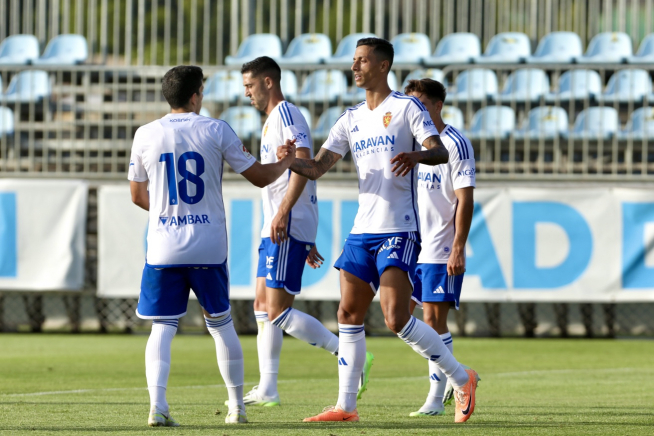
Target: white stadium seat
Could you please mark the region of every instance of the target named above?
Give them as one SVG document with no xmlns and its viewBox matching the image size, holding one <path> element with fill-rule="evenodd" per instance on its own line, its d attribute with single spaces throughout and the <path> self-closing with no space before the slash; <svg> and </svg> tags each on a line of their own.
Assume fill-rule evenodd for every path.
<svg viewBox="0 0 654 436">
<path fill-rule="evenodd" d="M 445 86 L 447 86 L 442 70 L 433 68 L 429 68 L 427 69 L 418 69 L 411 72 L 404 80 L 401 86 L 401 89 L 397 90 L 403 93 L 405 88 L 410 80 L 417 80 L 427 78 L 440 82 Z"/>
<path fill-rule="evenodd" d="M 515 138 L 528 138 L 533 140 L 544 139 L 553 139 L 563 135 L 569 130 L 569 122 L 566 110 L 560 107 L 542 106 L 531 109 L 526 119 L 524 120 L 523 127 L 515 133 Z"/>
<path fill-rule="evenodd" d="M 283 57 L 277 60 L 280 66 L 298 66 L 322 63 L 332 56 L 332 48 L 331 41 L 327 35 L 321 34 L 302 34 L 293 39 L 289 45 L 287 50 Z"/>
<path fill-rule="evenodd" d="M 0 65 L 23 65 L 28 64 L 39 57 L 39 44 L 37 38 L 33 35 L 12 35 L 4 39 L 0 45 Z"/>
<path fill-rule="evenodd" d="M 305 119 L 306 122 L 310 129 L 312 128 L 312 116 L 309 110 L 305 107 L 303 107 L 299 106 L 298 109 Z"/>
<path fill-rule="evenodd" d="M 84 63 L 88 57 L 88 45 L 86 39 L 83 35 L 73 34 L 63 34 L 55 37 L 49 42 L 42 56 L 31 62 L 36 65 L 74 65 Z"/>
<path fill-rule="evenodd" d="M 319 138 L 323 139 L 328 137 L 330 130 L 344 111 L 343 107 L 337 106 L 339 107 L 331 107 L 324 111 L 320 116 L 317 123 L 316 128 L 312 132 L 313 138 Z"/>
<path fill-rule="evenodd" d="M 282 57 L 282 46 L 280 38 L 276 35 L 272 34 L 254 34 L 249 36 L 241 43 L 237 52 L 236 56 L 227 56 L 225 59 L 225 65 L 236 65 L 240 66 L 244 63 L 248 62 L 260 56 L 267 56 L 276 60 Z"/>
<path fill-rule="evenodd" d="M 558 101 L 567 101 L 574 100 L 595 99 L 601 95 L 602 89 L 602 83 L 601 78 L 598 72 L 593 70 L 580 69 L 576 69 L 565 72 L 559 79 L 558 86 L 556 91 L 547 97 L 547 102 Z"/>
<path fill-rule="evenodd" d="M 609 80 L 604 94 L 602 94 L 601 99 L 607 102 L 637 102 L 641 100 L 652 92 L 652 82 L 648 72 L 641 69 L 618 70 Z"/>
<path fill-rule="evenodd" d="M 259 137 L 262 129 L 261 116 L 258 110 L 250 106 L 238 106 L 228 108 L 220 115 L 220 119 L 223 120 L 229 124 L 239 138 L 248 138 L 252 136 Z"/>
<path fill-rule="evenodd" d="M 542 64 L 571 63 L 583 54 L 582 42 L 580 36 L 573 32 L 553 32 L 546 35 L 541 39 L 537 48 L 533 56 L 527 57 L 526 63 Z"/>
<path fill-rule="evenodd" d="M 210 102 L 228 103 L 236 100 L 239 96 L 244 95 L 244 91 L 242 75 L 239 71 L 231 71 L 223 70 L 215 73 L 206 80 L 203 95 L 203 100 Z"/>
<path fill-rule="evenodd" d="M 347 95 L 347 81 L 343 72 L 339 70 L 318 70 L 309 74 L 305 79 L 301 90 L 296 100 L 303 103 L 314 102 L 334 102 L 341 96 Z"/>
<path fill-rule="evenodd" d="M 9 108 L 4 107 L 0 107 L 0 139 L 4 135 L 12 135 L 14 132 L 14 116 L 13 111 Z"/>
<path fill-rule="evenodd" d="M 463 32 L 458 32 L 446 35 L 440 40 L 432 56 L 424 59 L 425 65 L 432 66 L 442 66 L 454 64 L 460 64 L 471 63 L 473 59 L 479 57 L 481 53 L 481 44 L 479 38 L 476 34 Z"/>
<path fill-rule="evenodd" d="M 462 111 L 458 108 L 453 106 L 443 106 L 441 113 L 441 117 L 444 123 L 452 126 L 461 131 L 464 129 L 464 119 Z"/>
<path fill-rule="evenodd" d="M 531 44 L 529 38 L 526 34 L 518 32 L 503 32 L 492 37 L 483 55 L 479 56 L 474 59 L 474 63 L 516 63 L 521 62 L 531 55 Z"/>
<path fill-rule="evenodd" d="M 211 118 L 211 115 L 209 111 L 204 107 L 202 107 L 200 111 L 199 115 Z"/>
<path fill-rule="evenodd" d="M 455 78 L 455 90 L 451 93 L 448 89 L 447 101 L 457 101 L 459 102 L 472 101 L 476 102 L 485 100 L 489 98 L 495 98 L 498 92 L 498 84 L 497 77 L 494 71 L 487 69 L 472 69 L 463 71 Z"/>
<path fill-rule="evenodd" d="M 35 70 L 25 70 L 14 76 L 11 81 L 6 92 L 0 101 L 15 103 L 22 103 L 37 102 L 51 95 L 51 86 L 47 71 Z"/>
<path fill-rule="evenodd" d="M 475 114 L 471 123 L 470 130 L 465 134 L 471 139 L 506 139 L 515 129 L 515 114 L 512 108 L 505 106 L 488 106 L 478 110 Z"/>
<path fill-rule="evenodd" d="M 502 93 L 498 96 L 503 100 L 507 100 L 519 102 L 536 101 L 550 92 L 550 83 L 547 75 L 542 69 L 529 68 L 517 70 L 511 73 L 506 81 Z"/>
<path fill-rule="evenodd" d="M 585 139 L 594 140 L 604 139 L 605 140 L 609 139 L 614 135 L 618 133 L 618 113 L 613 107 L 592 107 L 584 110 L 577 116 L 572 130 L 568 134 L 564 136 L 579 140 Z"/>
<path fill-rule="evenodd" d="M 416 64 L 420 63 L 431 54 L 431 44 L 428 36 L 421 33 L 402 33 L 393 38 L 391 42 L 394 48 L 394 56 L 393 65 L 412 64 Z"/>
<path fill-rule="evenodd" d="M 376 35 L 369 33 L 356 33 L 348 35 L 341 40 L 334 55 L 326 60 L 325 63 L 331 66 L 338 66 L 343 67 L 352 65 L 357 42 L 360 39 L 371 37 L 376 37 Z"/>
<path fill-rule="evenodd" d="M 628 58 L 627 61 L 634 64 L 641 63 L 647 63 L 654 64 L 654 32 L 642 40 L 639 47 L 638 52 L 633 56 Z"/>
<path fill-rule="evenodd" d="M 654 107 L 643 107 L 632 112 L 624 132 L 623 130 L 620 135 L 622 139 L 645 140 L 654 140 Z"/>
<path fill-rule="evenodd" d="M 625 32 L 604 32 L 593 36 L 584 55 L 575 60 L 579 63 L 621 63 L 632 56 L 633 52 L 631 39 Z"/>
</svg>

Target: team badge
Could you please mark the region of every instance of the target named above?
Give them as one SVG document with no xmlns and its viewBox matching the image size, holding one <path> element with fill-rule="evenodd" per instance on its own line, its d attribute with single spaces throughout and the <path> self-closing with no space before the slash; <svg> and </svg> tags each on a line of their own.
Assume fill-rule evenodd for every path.
<svg viewBox="0 0 654 436">
<path fill-rule="evenodd" d="M 250 156 L 251 158 L 251 154 L 250 153 L 245 146 L 246 145 L 242 145 L 242 151 L 245 156 L 249 158 Z"/>
<path fill-rule="evenodd" d="M 265 137 L 267 133 L 268 128 L 268 124 L 267 123 L 264 127 L 263 136 Z"/>
<path fill-rule="evenodd" d="M 392 114 L 391 112 L 387 112 L 383 117 L 383 124 L 386 129 L 390 123 L 392 118 Z"/>
</svg>

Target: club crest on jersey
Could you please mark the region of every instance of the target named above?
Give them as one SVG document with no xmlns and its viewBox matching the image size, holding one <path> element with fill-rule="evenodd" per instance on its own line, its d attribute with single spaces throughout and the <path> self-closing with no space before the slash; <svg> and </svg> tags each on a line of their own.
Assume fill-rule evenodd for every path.
<svg viewBox="0 0 654 436">
<path fill-rule="evenodd" d="M 392 113 L 389 111 L 388 113 L 387 111 L 383 117 L 383 124 L 385 128 L 387 128 L 391 121 L 392 117 Z"/>
<path fill-rule="evenodd" d="M 264 138 L 266 136 L 268 128 L 268 124 L 267 123 L 264 127 L 263 134 Z"/>
</svg>

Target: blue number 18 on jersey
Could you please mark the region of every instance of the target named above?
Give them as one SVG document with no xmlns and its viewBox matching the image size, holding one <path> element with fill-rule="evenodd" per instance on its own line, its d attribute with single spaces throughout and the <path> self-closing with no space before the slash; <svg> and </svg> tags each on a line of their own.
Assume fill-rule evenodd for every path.
<svg viewBox="0 0 654 436">
<path fill-rule="evenodd" d="M 176 172 L 173 153 L 163 153 L 160 158 L 159 162 L 165 162 L 167 179 L 168 180 L 169 204 L 174 205 L 178 204 L 178 192 L 182 201 L 188 204 L 195 204 L 200 202 L 204 195 L 204 182 L 200 176 L 204 173 L 205 167 L 204 159 L 199 153 L 190 151 L 182 154 L 179 158 L 177 164 L 177 170 Z M 186 164 L 188 160 L 194 160 L 196 163 L 196 169 L 197 173 L 192 173 L 187 169 Z M 193 183 L 196 187 L 196 193 L 192 196 L 188 196 L 188 186 L 187 181 Z M 182 178 L 177 184 L 176 176 L 178 170 Z"/>
</svg>

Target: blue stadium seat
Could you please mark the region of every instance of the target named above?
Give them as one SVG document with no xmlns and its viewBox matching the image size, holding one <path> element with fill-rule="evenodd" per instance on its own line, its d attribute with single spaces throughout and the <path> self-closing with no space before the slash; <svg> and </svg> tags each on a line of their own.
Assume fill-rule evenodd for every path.
<svg viewBox="0 0 654 436">
<path fill-rule="evenodd" d="M 199 115 L 211 118 L 211 115 L 209 111 L 204 107 L 202 107 L 200 111 Z"/>
<path fill-rule="evenodd" d="M 4 135 L 12 135 L 14 132 L 14 116 L 13 111 L 9 108 L 4 107 L 0 107 L 0 138 Z"/>
<path fill-rule="evenodd" d="M 227 103 L 232 102 L 242 95 L 244 95 L 244 91 L 242 75 L 239 71 L 231 71 L 223 70 L 217 72 L 207 79 L 204 86 L 203 99 L 209 102 L 216 102 Z"/>
<path fill-rule="evenodd" d="M 314 139 L 317 138 L 324 139 L 328 137 L 330 130 L 339 118 L 344 111 L 343 107 L 337 106 L 339 107 L 331 107 L 326 110 L 321 114 L 319 118 L 315 129 L 313 129 L 312 134 Z"/>
<path fill-rule="evenodd" d="M 454 64 L 460 64 L 471 63 L 473 59 L 479 57 L 481 53 L 481 46 L 479 38 L 476 34 L 461 32 L 447 34 L 438 43 L 433 55 L 424 59 L 425 65 L 432 66 L 442 66 Z"/>
<path fill-rule="evenodd" d="M 550 92 L 550 84 L 547 74 L 542 69 L 528 68 L 513 71 L 509 76 L 499 97 L 503 100 L 507 100 L 519 102 L 536 101 Z"/>
<path fill-rule="evenodd" d="M 412 64 L 422 63 L 423 59 L 429 57 L 431 53 L 431 44 L 428 36 L 421 33 L 402 33 L 393 38 L 391 42 L 393 44 L 394 52 L 394 56 L 393 65 Z"/>
<path fill-rule="evenodd" d="M 369 33 L 354 33 L 356 34 L 351 34 L 343 38 L 340 42 L 334 55 L 325 61 L 328 64 L 334 66 L 342 66 L 340 67 L 351 66 L 353 63 L 353 59 L 357 43 L 359 39 L 370 37 L 375 37 L 376 35 Z"/>
<path fill-rule="evenodd" d="M 465 134 L 471 139 L 506 139 L 515 129 L 515 114 L 512 108 L 505 106 L 488 106 L 478 110 L 475 114 L 471 123 L 471 129 Z"/>
<path fill-rule="evenodd" d="M 643 107 L 633 111 L 626 126 L 625 130 L 620 133 L 620 137 L 623 139 L 644 140 L 654 140 L 654 108 L 650 107 Z"/>
<path fill-rule="evenodd" d="M 333 102 L 337 100 L 339 96 L 344 96 L 347 92 L 347 81 L 343 72 L 339 70 L 318 70 L 309 74 L 305 79 L 300 92 L 296 100 L 303 103 L 314 102 Z"/>
<path fill-rule="evenodd" d="M 618 70 L 609 80 L 605 92 L 600 99 L 607 102 L 637 102 L 641 100 L 652 92 L 652 82 L 648 72 L 641 69 Z"/>
<path fill-rule="evenodd" d="M 267 56 L 277 60 L 282 57 L 282 46 L 280 38 L 276 35 L 272 34 L 254 34 L 249 36 L 241 43 L 237 52 L 236 56 L 227 56 L 225 59 L 225 65 L 236 65 L 241 66 L 242 64 L 261 56 Z"/>
<path fill-rule="evenodd" d="M 88 57 L 88 47 L 86 39 L 83 35 L 73 34 L 63 34 L 55 37 L 48 43 L 42 56 L 32 62 L 34 65 L 74 65 L 84 63 Z"/>
<path fill-rule="evenodd" d="M 47 72 L 39 70 L 26 70 L 19 73 L 13 77 L 8 87 L 6 92 L 2 98 L 5 102 L 18 103 L 22 103 L 37 102 L 51 95 L 51 85 Z"/>
<path fill-rule="evenodd" d="M 594 140 L 605 139 L 609 139 L 614 135 L 618 133 L 619 124 L 618 117 L 618 112 L 612 107 L 591 107 L 584 110 L 577 116 L 573 129 L 568 133 L 563 136 L 578 140 L 585 139 Z"/>
<path fill-rule="evenodd" d="M 456 77 L 455 84 L 455 92 L 448 92 L 446 100 L 463 102 L 468 101 L 482 101 L 491 98 L 495 98 L 498 92 L 498 84 L 497 77 L 494 71 L 487 69 L 472 69 L 463 71 Z"/>
<path fill-rule="evenodd" d="M 411 72 L 404 80 L 401 87 L 398 91 L 403 92 L 409 81 L 410 80 L 417 80 L 427 78 L 443 83 L 443 85 L 447 86 L 442 70 L 433 68 L 426 69 L 418 69 Z"/>
<path fill-rule="evenodd" d="M 321 34 L 310 34 L 306 33 L 298 36 L 291 41 L 285 54 L 278 60 L 279 66 L 298 66 L 310 64 L 318 64 L 322 63 L 332 55 L 332 48 L 331 41 L 327 35 Z"/>
<path fill-rule="evenodd" d="M 362 101 L 366 99 L 365 89 L 356 87 L 356 85 L 353 85 L 350 90 L 343 98 L 345 104 L 355 104 Z M 387 79 L 389 87 L 393 90 L 403 92 L 398 86 L 398 82 L 395 74 L 392 70 L 388 75 Z"/>
<path fill-rule="evenodd" d="M 33 35 L 13 35 L 4 39 L 0 45 L 0 65 L 24 65 L 29 63 L 38 58 L 39 54 L 39 44 L 37 38 Z"/>
<path fill-rule="evenodd" d="M 578 57 L 575 62 L 582 63 L 621 63 L 632 56 L 633 52 L 631 39 L 625 32 L 604 32 L 596 35 L 592 38 L 587 48 L 585 55 Z"/>
<path fill-rule="evenodd" d="M 569 128 L 568 116 L 566 110 L 560 107 L 542 106 L 530 110 L 528 116 L 524 121 L 523 127 L 515 133 L 515 138 L 528 138 L 533 140 L 544 139 L 553 139 L 565 134 Z"/>
<path fill-rule="evenodd" d="M 525 61 L 531 54 L 531 44 L 529 38 L 526 34 L 518 32 L 506 32 L 498 34 L 491 38 L 484 54 L 475 58 L 474 63 L 516 63 Z"/>
<path fill-rule="evenodd" d="M 462 111 L 458 108 L 453 106 L 443 106 L 441 113 L 441 117 L 444 123 L 452 126 L 461 131 L 464 129 L 464 119 Z"/>
<path fill-rule="evenodd" d="M 580 36 L 573 32 L 553 32 L 546 35 L 541 39 L 537 48 L 533 56 L 527 57 L 526 63 L 540 64 L 571 63 L 583 54 L 582 42 Z"/>
<path fill-rule="evenodd" d="M 654 33 L 650 34 L 641 41 L 638 51 L 635 56 L 631 56 L 626 60 L 630 63 L 636 64 L 641 63 L 647 63 L 654 64 Z"/>
<path fill-rule="evenodd" d="M 598 72 L 593 70 L 580 69 L 576 69 L 565 72 L 559 79 L 557 91 L 547 96 L 547 101 L 550 102 L 558 100 L 563 101 L 591 99 L 596 99 L 601 95 L 602 89 L 602 81 Z"/>
<path fill-rule="evenodd" d="M 312 116 L 309 110 L 305 107 L 299 106 L 298 109 L 305 119 L 306 122 L 310 129 L 313 127 L 312 121 Z"/>
<path fill-rule="evenodd" d="M 235 107 L 230 107 L 222 112 L 219 119 L 223 120 L 230 125 L 239 138 L 244 139 L 250 138 L 251 136 L 260 137 L 262 127 L 261 116 L 258 110 L 251 106 L 237 106 Z"/>
</svg>

